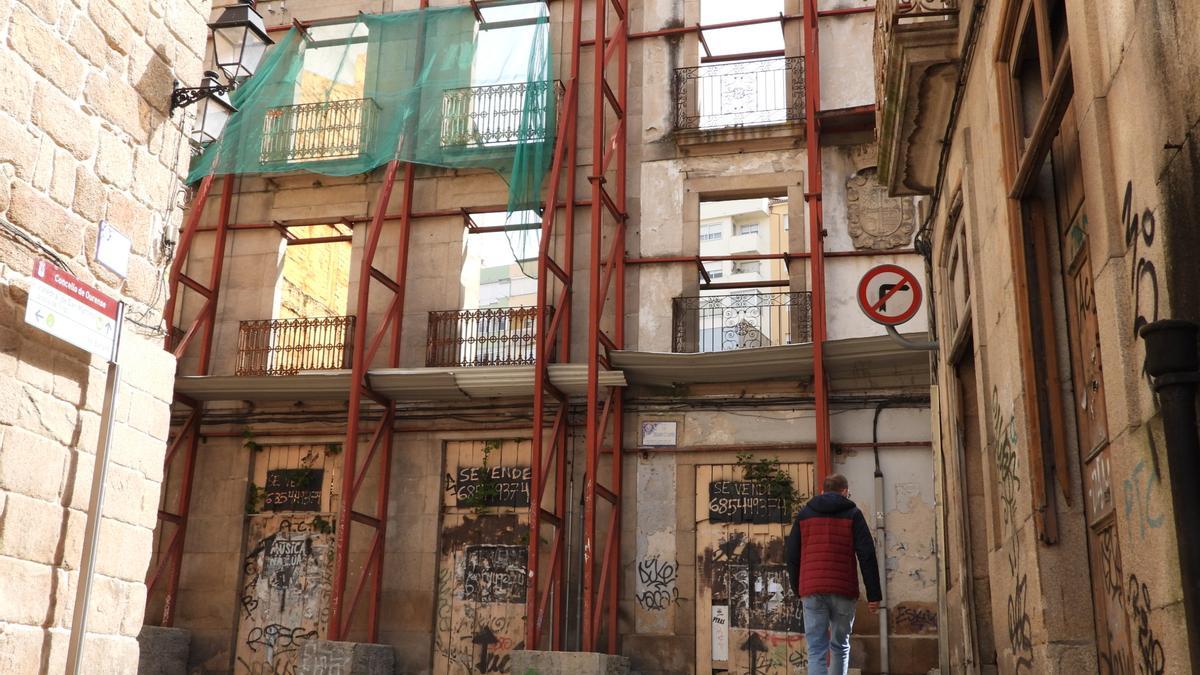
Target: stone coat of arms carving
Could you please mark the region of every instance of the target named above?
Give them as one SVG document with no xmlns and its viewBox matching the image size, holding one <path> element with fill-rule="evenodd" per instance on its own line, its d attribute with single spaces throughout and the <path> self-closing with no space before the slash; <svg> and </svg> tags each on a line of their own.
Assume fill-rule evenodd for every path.
<svg viewBox="0 0 1200 675">
<path fill-rule="evenodd" d="M 910 243 L 915 229 L 915 214 L 912 200 L 905 198 L 891 198 L 887 196 L 886 188 L 877 181 L 876 167 L 869 167 L 861 170 L 849 178 L 846 185 L 847 215 L 849 232 L 856 249 L 885 250 L 903 247 Z"/>
</svg>

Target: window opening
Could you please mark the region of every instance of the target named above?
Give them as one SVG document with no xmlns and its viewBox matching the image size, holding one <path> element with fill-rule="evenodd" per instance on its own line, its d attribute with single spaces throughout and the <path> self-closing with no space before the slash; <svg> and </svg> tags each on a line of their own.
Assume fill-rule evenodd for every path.
<svg viewBox="0 0 1200 675">
<path fill-rule="evenodd" d="M 675 351 L 714 352 L 808 341 L 808 293 L 787 291 L 788 270 L 782 256 L 787 252 L 787 199 L 748 196 L 740 199 L 702 200 L 699 206 L 699 253 L 701 257 L 719 259 L 702 261 L 709 282 L 699 275 L 700 289 L 698 296 L 677 298 L 675 302 Z M 713 236 L 732 231 L 732 236 Z"/>
</svg>

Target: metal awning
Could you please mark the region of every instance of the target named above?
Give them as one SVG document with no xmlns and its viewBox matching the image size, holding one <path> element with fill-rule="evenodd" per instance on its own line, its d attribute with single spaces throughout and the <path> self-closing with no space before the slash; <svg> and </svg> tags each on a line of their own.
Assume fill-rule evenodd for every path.
<svg viewBox="0 0 1200 675">
<path fill-rule="evenodd" d="M 806 380 L 812 377 L 812 342 L 706 353 L 679 353 L 615 351 L 609 356 L 611 364 L 625 373 L 630 384 L 652 386 L 667 386 L 693 384 L 747 382 L 766 380 Z M 831 340 L 825 343 L 825 361 L 833 389 L 922 386 L 929 384 L 929 358 L 927 352 L 904 349 L 887 336 Z M 909 333 L 904 336 L 913 340 L 926 340 L 926 333 Z"/>
<path fill-rule="evenodd" d="M 371 369 L 367 376 L 371 385 L 379 394 L 398 401 L 457 400 L 496 398 L 533 398 L 534 366 L 498 366 L 491 367 L 387 369 Z M 176 392 L 194 399 L 206 401 L 227 400 L 346 400 L 351 386 L 350 370 L 332 371 L 308 372 L 279 376 L 182 376 L 176 378 Z M 586 395 L 587 365 L 580 364 L 552 364 L 549 368 L 550 382 L 571 397 Z M 624 374 L 614 369 L 600 372 L 600 386 L 627 386 Z"/>
</svg>

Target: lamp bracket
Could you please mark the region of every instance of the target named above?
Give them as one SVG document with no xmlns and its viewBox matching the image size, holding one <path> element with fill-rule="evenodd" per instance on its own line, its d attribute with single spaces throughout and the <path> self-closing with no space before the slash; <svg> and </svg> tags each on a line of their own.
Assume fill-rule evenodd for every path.
<svg viewBox="0 0 1200 675">
<path fill-rule="evenodd" d="M 217 83 L 210 86 L 190 87 L 177 87 L 172 91 L 170 111 L 173 113 L 175 109 L 186 107 L 209 95 L 227 94 L 234 88 L 230 85 Z"/>
</svg>

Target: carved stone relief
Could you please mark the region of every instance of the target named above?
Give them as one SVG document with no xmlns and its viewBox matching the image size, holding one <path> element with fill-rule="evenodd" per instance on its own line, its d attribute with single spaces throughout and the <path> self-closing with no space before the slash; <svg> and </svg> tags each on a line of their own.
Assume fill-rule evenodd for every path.
<svg viewBox="0 0 1200 675">
<path fill-rule="evenodd" d="M 885 187 L 877 181 L 877 167 L 867 167 L 850 177 L 846 184 L 847 214 L 849 230 L 855 249 L 885 250 L 902 247 L 910 243 L 915 229 L 915 215 L 912 201 L 908 198 L 889 198 Z"/>
</svg>

